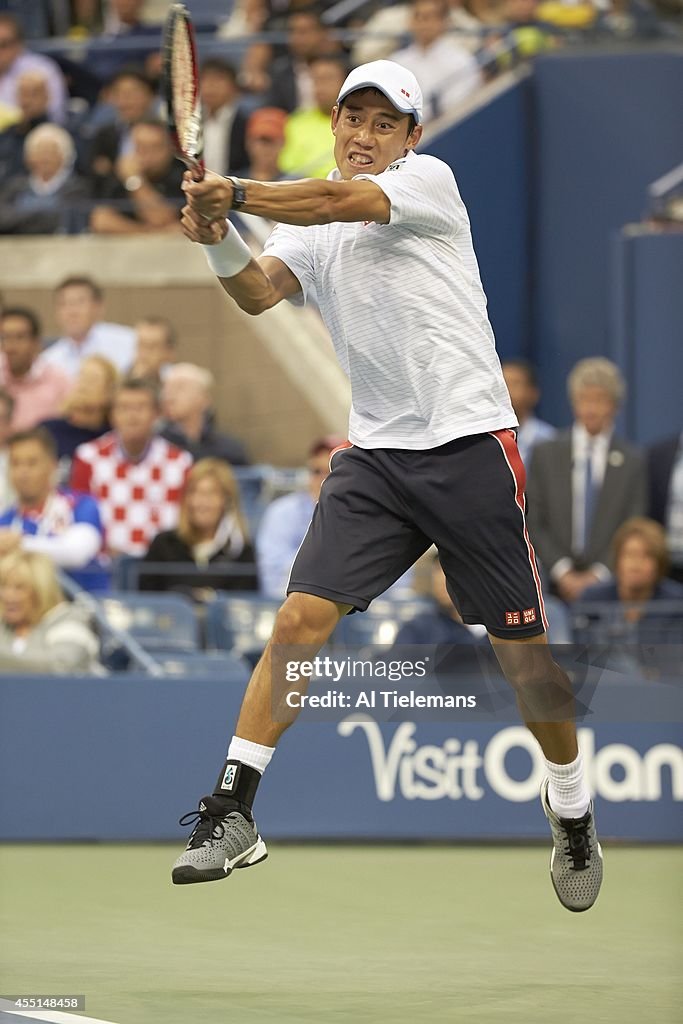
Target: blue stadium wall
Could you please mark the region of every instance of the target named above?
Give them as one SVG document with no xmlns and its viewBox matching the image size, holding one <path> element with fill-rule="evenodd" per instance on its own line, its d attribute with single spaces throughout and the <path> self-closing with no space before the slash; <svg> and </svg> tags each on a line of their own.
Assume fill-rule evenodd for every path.
<svg viewBox="0 0 683 1024">
<path fill-rule="evenodd" d="M 0 840 L 180 840 L 179 815 L 192 809 L 215 780 L 243 690 L 215 678 L 161 679 L 133 675 L 107 678 L 0 678 Z M 274 839 L 548 839 L 538 795 L 544 767 L 536 743 L 513 713 L 496 722 L 477 722 L 461 713 L 459 720 L 379 722 L 358 714 L 335 721 L 300 721 L 284 737 L 258 793 L 258 818 L 265 835 Z M 621 675 L 602 680 L 591 702 L 591 712 L 580 725 L 580 740 L 596 796 L 596 805 L 602 836 L 647 841 L 683 841 L 683 692 L 680 686 L 632 681 Z"/>
<path fill-rule="evenodd" d="M 682 329 L 680 280 L 683 273 L 683 238 L 656 233 L 634 253 L 619 254 L 623 226 L 640 220 L 645 211 L 647 185 L 680 163 L 683 156 L 683 51 L 649 50 L 637 51 L 562 53 L 537 58 L 531 79 L 524 80 L 431 142 L 425 149 L 452 164 L 470 212 L 474 238 L 501 356 L 524 355 L 538 364 L 543 391 L 542 414 L 557 425 L 569 421 L 564 379 L 575 361 L 588 355 L 604 355 L 619 361 L 629 373 L 630 392 L 624 422 L 632 438 L 645 442 L 679 430 L 683 423 L 678 397 L 672 398 L 672 381 L 680 378 Z M 648 357 L 647 385 L 633 377 Z M 633 343 L 643 346 L 640 357 L 633 352 Z M 624 273 L 635 273 L 625 285 Z"/>
</svg>

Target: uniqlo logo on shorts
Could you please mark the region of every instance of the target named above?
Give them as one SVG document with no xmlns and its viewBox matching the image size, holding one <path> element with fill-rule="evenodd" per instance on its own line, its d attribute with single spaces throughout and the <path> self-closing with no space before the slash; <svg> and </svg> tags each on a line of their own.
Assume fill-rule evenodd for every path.
<svg viewBox="0 0 683 1024">
<path fill-rule="evenodd" d="M 536 612 L 535 608 L 530 608 L 523 611 L 523 620 L 525 625 L 530 624 L 536 621 Z"/>
<path fill-rule="evenodd" d="M 516 626 L 521 624 L 521 613 L 518 611 L 506 611 L 505 616 L 506 625 L 511 626 Z"/>
</svg>

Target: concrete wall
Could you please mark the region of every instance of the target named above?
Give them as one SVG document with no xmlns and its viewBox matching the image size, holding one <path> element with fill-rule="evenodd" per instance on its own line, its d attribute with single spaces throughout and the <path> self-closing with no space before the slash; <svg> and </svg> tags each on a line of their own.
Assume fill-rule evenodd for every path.
<svg viewBox="0 0 683 1024">
<path fill-rule="evenodd" d="M 220 425 L 244 439 L 254 461 L 285 465 L 301 464 L 312 438 L 331 432 L 345 434 L 347 424 L 348 388 L 314 313 L 285 305 L 258 318 L 247 317 L 229 301 L 207 268 L 202 253 L 179 237 L 138 238 L 134 240 L 82 237 L 74 238 L 7 239 L 0 241 L 0 285 L 4 304 L 22 303 L 35 309 L 43 318 L 46 337 L 54 336 L 57 330 L 52 311 L 52 289 L 68 274 L 87 273 L 106 288 L 106 319 L 132 325 L 141 315 L 164 315 L 174 323 L 179 335 L 178 358 L 210 367 L 216 378 L 216 408 Z M 301 345 L 305 343 L 308 374 L 301 374 Z"/>
</svg>

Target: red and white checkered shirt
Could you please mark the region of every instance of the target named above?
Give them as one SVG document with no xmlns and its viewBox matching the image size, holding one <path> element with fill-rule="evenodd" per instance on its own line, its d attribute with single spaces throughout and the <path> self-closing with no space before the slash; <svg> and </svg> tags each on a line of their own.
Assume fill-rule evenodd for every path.
<svg viewBox="0 0 683 1024">
<path fill-rule="evenodd" d="M 136 556 L 144 554 L 154 536 L 161 531 L 174 528 L 178 520 L 180 499 L 186 476 L 192 464 L 192 455 L 156 435 L 140 460 L 132 462 L 122 450 L 115 433 L 111 432 L 91 442 L 87 442 L 76 449 L 72 466 L 71 485 L 73 489 L 91 494 L 98 500 L 108 549 Z"/>
</svg>

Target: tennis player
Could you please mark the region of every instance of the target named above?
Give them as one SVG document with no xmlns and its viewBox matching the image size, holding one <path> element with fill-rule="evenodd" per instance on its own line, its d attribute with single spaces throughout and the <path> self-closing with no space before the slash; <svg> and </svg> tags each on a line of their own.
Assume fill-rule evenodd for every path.
<svg viewBox="0 0 683 1024">
<path fill-rule="evenodd" d="M 234 735 L 214 789 L 182 823 L 195 825 L 186 849 L 173 866 L 173 882 L 192 883 L 223 878 L 268 856 L 251 814 L 257 786 L 289 721 L 272 712 L 285 688 L 282 647 L 295 645 L 308 656 L 321 648 L 344 614 L 365 609 L 435 543 L 452 597 L 466 623 L 484 623 L 503 672 L 515 690 L 521 713 L 543 750 L 547 773 L 540 797 L 552 831 L 551 879 L 562 905 L 583 912 L 595 903 L 602 880 L 602 857 L 575 728 L 568 679 L 552 658 L 539 576 L 525 520 L 524 471 L 516 443 L 516 422 L 497 356 L 465 209 L 450 167 L 436 158 L 414 153 L 422 133 L 422 95 L 414 75 L 394 62 L 381 60 L 354 69 L 344 83 L 330 119 L 337 167 L 328 180 L 263 183 L 208 174 L 202 182 L 185 181 L 184 231 L 190 239 L 204 245 L 209 264 L 230 297 L 247 313 L 258 314 L 284 299 L 303 301 L 312 288 L 353 391 L 348 444 L 335 452 L 308 531 L 292 567 L 286 599 L 277 616 L 272 638 L 250 680 Z M 232 208 L 278 221 L 258 261 L 224 218 Z"/>
</svg>

